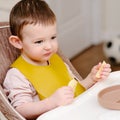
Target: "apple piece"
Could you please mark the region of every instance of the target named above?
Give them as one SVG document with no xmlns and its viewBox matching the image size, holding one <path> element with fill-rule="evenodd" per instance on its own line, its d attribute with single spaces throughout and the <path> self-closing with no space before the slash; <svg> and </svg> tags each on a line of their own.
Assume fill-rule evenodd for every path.
<svg viewBox="0 0 120 120">
<path fill-rule="evenodd" d="M 72 87 L 75 92 L 75 89 L 77 85 L 77 80 L 75 80 L 74 78 L 71 80 L 70 81 L 68 84 L 68 86 Z"/>
<path fill-rule="evenodd" d="M 96 74 L 96 78 L 100 78 L 101 70 L 102 72 L 103 68 L 106 64 L 106 63 L 107 62 L 103 61 L 101 66 Z"/>
</svg>

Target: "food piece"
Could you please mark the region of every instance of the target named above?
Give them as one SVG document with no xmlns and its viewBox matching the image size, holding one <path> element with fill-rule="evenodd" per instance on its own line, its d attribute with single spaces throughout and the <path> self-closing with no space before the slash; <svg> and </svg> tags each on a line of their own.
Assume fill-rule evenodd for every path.
<svg viewBox="0 0 120 120">
<path fill-rule="evenodd" d="M 96 74 L 96 78 L 100 78 L 100 75 L 103 68 L 106 64 L 106 63 L 107 62 L 103 61 L 101 66 Z"/>
<path fill-rule="evenodd" d="M 68 84 L 68 86 L 72 87 L 75 92 L 75 89 L 77 85 L 77 80 L 76 80 L 73 78 Z"/>
</svg>

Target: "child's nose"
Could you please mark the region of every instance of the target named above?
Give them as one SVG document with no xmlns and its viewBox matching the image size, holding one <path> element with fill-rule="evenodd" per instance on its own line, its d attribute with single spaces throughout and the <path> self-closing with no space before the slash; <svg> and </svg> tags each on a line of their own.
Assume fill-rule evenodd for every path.
<svg viewBox="0 0 120 120">
<path fill-rule="evenodd" d="M 47 50 L 51 49 L 52 45 L 51 45 L 50 41 L 46 41 L 44 48 Z"/>
</svg>

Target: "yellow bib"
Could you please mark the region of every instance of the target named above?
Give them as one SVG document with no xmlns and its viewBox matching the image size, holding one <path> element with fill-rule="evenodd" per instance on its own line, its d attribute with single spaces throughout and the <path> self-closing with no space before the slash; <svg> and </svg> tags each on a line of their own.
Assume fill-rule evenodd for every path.
<svg viewBox="0 0 120 120">
<path fill-rule="evenodd" d="M 53 54 L 49 61 L 49 65 L 47 66 L 38 66 L 27 63 L 21 56 L 12 64 L 12 67 L 16 68 L 30 81 L 36 90 L 38 94 L 40 99 L 43 99 L 48 97 L 54 93 L 57 89 L 63 86 L 69 85 L 68 84 L 69 82 L 72 78 L 69 73 L 66 67 L 66 66 L 60 57 L 56 54 Z M 79 84 L 78 84 L 75 91 L 75 96 L 77 96 L 84 91 L 85 91 L 85 88 Z"/>
</svg>

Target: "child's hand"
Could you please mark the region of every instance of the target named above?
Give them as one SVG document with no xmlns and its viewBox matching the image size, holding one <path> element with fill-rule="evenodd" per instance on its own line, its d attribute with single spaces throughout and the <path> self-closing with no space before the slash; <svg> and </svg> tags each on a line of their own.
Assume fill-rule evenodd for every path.
<svg viewBox="0 0 120 120">
<path fill-rule="evenodd" d="M 102 65 L 102 63 L 97 64 L 99 65 L 94 66 L 91 72 L 92 79 L 96 82 L 99 81 L 106 79 L 111 71 L 111 69 L 110 64 L 104 63 L 104 61 Z"/>
<path fill-rule="evenodd" d="M 55 107 L 65 105 L 72 103 L 74 98 L 74 93 L 71 87 L 67 86 L 64 87 L 60 88 L 49 98 L 53 101 L 52 102 L 57 106 Z"/>
</svg>

